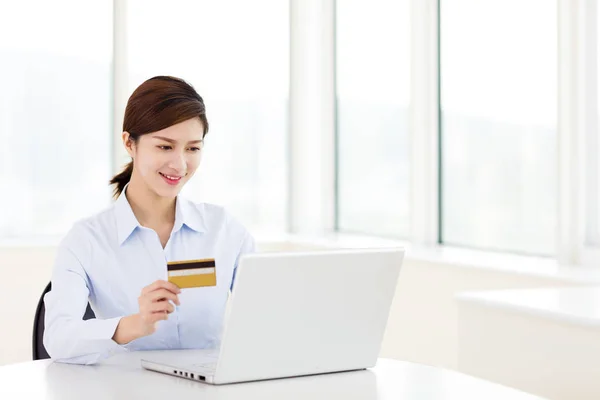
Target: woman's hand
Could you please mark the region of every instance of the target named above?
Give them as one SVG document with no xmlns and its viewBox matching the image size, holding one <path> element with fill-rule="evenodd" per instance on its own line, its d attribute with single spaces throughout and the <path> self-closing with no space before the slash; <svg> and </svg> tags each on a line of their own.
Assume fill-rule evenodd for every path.
<svg viewBox="0 0 600 400">
<path fill-rule="evenodd" d="M 146 335 L 153 334 L 156 330 L 156 323 L 161 320 L 166 320 L 169 314 L 174 311 L 174 307 L 169 300 L 180 306 L 178 295 L 181 291 L 175 284 L 162 280 L 158 280 L 143 289 L 138 299 L 140 320 L 141 320 L 141 330 Z"/>
<path fill-rule="evenodd" d="M 175 284 L 162 280 L 158 280 L 143 289 L 138 299 L 139 309 L 139 313 L 126 317 L 122 318 L 113 336 L 113 340 L 120 344 L 124 344 L 141 337 L 149 335 L 155 332 L 159 321 L 168 319 L 168 315 L 174 311 L 174 307 L 170 301 L 180 306 L 178 295 L 181 291 Z"/>
</svg>

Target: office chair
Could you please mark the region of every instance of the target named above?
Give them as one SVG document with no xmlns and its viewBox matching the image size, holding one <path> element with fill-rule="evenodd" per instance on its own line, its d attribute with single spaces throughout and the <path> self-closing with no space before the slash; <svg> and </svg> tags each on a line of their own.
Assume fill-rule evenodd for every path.
<svg viewBox="0 0 600 400">
<path fill-rule="evenodd" d="M 51 281 L 45 288 L 41 296 L 36 309 L 34 320 L 32 342 L 32 352 L 33 360 L 49 359 L 50 358 L 43 344 L 43 338 L 45 326 L 45 312 L 44 297 L 51 289 Z M 95 318 L 95 315 L 88 302 L 88 304 L 83 319 L 86 320 Z"/>
</svg>

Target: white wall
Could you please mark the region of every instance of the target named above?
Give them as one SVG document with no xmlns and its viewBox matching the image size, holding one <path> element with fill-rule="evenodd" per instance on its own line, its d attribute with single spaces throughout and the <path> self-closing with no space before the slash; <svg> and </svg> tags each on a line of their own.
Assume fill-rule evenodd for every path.
<svg viewBox="0 0 600 400">
<path fill-rule="evenodd" d="M 439 263 L 412 260 L 409 253 L 402 270 L 382 348 L 382 356 L 456 369 L 457 365 L 458 349 L 458 314 L 454 294 L 466 290 L 479 290 L 508 288 L 551 287 L 575 285 L 566 281 L 469 267 L 443 265 Z M 0 249 L 0 267 L 5 273 L 0 283 L 0 299 L 3 308 L 0 314 L 0 365 L 31 360 L 31 337 L 34 312 L 41 292 L 49 280 L 54 254 L 54 248 L 24 248 Z M 309 249 L 315 246 L 288 243 L 259 243 L 262 251 L 301 250 Z"/>
</svg>

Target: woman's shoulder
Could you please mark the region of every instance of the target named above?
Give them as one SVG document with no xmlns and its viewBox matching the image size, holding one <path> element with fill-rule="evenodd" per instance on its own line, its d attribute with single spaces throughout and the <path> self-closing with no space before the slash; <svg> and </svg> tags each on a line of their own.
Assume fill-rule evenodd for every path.
<svg viewBox="0 0 600 400">
<path fill-rule="evenodd" d="M 112 206 L 105 209 L 92 215 L 81 218 L 75 221 L 62 239 L 61 243 L 61 247 L 76 248 L 80 249 L 90 247 L 92 239 L 105 236 L 106 232 L 110 231 L 111 225 L 114 225 L 114 218 L 112 212 Z"/>
</svg>

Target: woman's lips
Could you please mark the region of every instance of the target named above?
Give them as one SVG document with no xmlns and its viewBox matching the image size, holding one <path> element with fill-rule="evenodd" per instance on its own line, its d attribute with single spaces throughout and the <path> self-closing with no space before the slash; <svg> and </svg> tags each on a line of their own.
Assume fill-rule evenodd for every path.
<svg viewBox="0 0 600 400">
<path fill-rule="evenodd" d="M 181 176 L 167 175 L 159 172 L 159 173 L 168 184 L 173 186 L 177 185 L 180 181 L 182 177 Z"/>
</svg>

